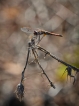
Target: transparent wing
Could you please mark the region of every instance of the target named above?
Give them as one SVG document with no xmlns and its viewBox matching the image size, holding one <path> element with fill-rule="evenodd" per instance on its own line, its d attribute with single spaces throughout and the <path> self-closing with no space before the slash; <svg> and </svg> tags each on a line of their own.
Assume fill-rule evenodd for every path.
<svg viewBox="0 0 79 106">
<path fill-rule="evenodd" d="M 35 31 L 40 31 L 42 29 L 38 28 L 34 28 L 34 29 L 28 27 L 24 27 L 20 29 L 22 30 L 21 31 L 25 32 L 26 33 L 33 33 Z"/>
<path fill-rule="evenodd" d="M 31 28 L 27 27 L 23 27 L 22 29 L 21 27 L 21 31 L 26 32 L 24 33 L 29 33 L 29 34 L 34 32 Z"/>
</svg>

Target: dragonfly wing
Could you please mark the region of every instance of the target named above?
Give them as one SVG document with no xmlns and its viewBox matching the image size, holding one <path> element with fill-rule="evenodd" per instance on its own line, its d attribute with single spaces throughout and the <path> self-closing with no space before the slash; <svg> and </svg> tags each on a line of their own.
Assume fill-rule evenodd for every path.
<svg viewBox="0 0 79 106">
<path fill-rule="evenodd" d="M 22 31 L 26 33 L 33 33 L 33 32 L 30 28 L 24 27 L 20 29 L 22 30 L 20 31 Z"/>
</svg>

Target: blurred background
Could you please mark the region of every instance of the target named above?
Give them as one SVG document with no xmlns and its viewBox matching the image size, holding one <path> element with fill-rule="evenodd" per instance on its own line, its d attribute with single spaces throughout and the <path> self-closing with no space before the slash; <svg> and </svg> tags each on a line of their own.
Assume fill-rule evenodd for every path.
<svg viewBox="0 0 79 106">
<path fill-rule="evenodd" d="M 60 59 L 70 64 L 79 68 L 79 15 L 79 1 L 77 0 L 0 0 L 0 106 L 34 106 L 66 106 L 79 106 L 79 80 L 78 76 L 75 84 L 73 87 L 72 81 L 73 83 L 73 79 L 68 78 L 68 82 L 67 79 L 67 73 L 66 73 L 62 76 L 65 70 L 66 66 L 65 66 L 48 56 L 44 59 L 44 55 L 41 51 L 37 51 L 39 56 L 39 60 L 42 66 L 52 82 L 53 82 L 56 87 L 56 89 L 51 88 L 45 76 L 43 74 L 41 77 L 41 70 L 38 66 L 37 64 L 33 63 L 27 66 L 26 72 L 25 75 L 26 79 L 24 82 L 25 89 L 25 93 L 23 101 L 21 103 L 16 97 L 15 92 L 17 84 L 20 83 L 21 76 L 21 72 L 22 72 L 24 67 L 27 55 L 27 51 L 28 47 L 27 46 L 29 39 L 27 34 L 21 31 L 22 26 L 23 27 L 29 27 L 33 29 L 38 28 L 63 35 L 63 37 L 47 36 L 45 36 L 43 40 L 40 42 L 40 46 L 41 46 L 47 50 Z M 34 59 L 31 53 L 30 56 L 29 62 Z"/>
</svg>

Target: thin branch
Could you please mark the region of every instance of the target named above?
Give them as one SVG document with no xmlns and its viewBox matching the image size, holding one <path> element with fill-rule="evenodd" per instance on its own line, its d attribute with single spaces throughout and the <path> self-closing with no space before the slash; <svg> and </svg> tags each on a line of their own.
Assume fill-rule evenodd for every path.
<svg viewBox="0 0 79 106">
<path fill-rule="evenodd" d="M 49 82 L 52 88 L 53 87 L 55 90 L 55 87 L 53 83 L 51 82 L 49 78 L 40 64 L 36 55 L 37 54 L 35 50 L 33 48 L 32 50 L 33 54 L 37 63 L 41 69 L 44 75 L 45 75 Z"/>
<path fill-rule="evenodd" d="M 65 65 L 66 66 L 67 66 L 71 67 L 74 71 L 79 72 L 79 69 L 63 61 L 59 59 L 49 52 L 43 48 L 39 46 L 37 46 L 37 49 L 45 53 L 45 54 L 50 56 L 59 62 Z"/>
<path fill-rule="evenodd" d="M 26 61 L 24 69 L 23 69 L 22 73 L 21 84 L 24 79 L 24 75 L 27 65 L 29 57 L 30 52 L 30 48 L 28 46 L 28 51 Z M 28 45 L 29 45 L 29 44 L 28 43 Z"/>
</svg>

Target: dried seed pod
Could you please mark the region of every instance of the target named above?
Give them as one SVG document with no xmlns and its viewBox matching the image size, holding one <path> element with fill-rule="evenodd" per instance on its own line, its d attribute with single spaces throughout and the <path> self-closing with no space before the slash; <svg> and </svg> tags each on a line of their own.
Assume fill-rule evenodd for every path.
<svg viewBox="0 0 79 106">
<path fill-rule="evenodd" d="M 74 78 L 73 85 L 75 82 L 75 76 L 72 75 L 72 68 L 69 66 L 64 70 L 67 71 L 67 76 L 73 77 Z"/>
<path fill-rule="evenodd" d="M 21 102 L 24 96 L 24 85 L 21 83 L 20 82 L 17 86 L 17 88 L 15 92 L 17 97 Z"/>
</svg>

